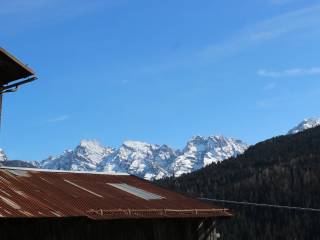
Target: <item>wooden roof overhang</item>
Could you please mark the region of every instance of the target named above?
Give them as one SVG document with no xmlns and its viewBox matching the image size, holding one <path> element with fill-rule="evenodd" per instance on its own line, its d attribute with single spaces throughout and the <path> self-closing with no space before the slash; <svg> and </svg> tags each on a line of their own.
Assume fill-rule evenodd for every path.
<svg viewBox="0 0 320 240">
<path fill-rule="evenodd" d="M 36 79 L 35 74 L 32 69 L 27 66 L 21 62 L 16 58 L 9 53 L 4 49 L 0 47 L 0 83 L 1 93 L 6 92 L 6 90 L 13 89 L 11 88 L 16 88 L 20 85 L 32 81 Z"/>
</svg>

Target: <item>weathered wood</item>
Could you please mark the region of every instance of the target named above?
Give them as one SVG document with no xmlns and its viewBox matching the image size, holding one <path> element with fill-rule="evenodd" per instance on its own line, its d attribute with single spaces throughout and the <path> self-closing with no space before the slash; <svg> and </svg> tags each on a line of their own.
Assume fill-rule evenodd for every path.
<svg viewBox="0 0 320 240">
<path fill-rule="evenodd" d="M 208 219 L 153 219 L 149 220 L 145 219 L 127 220 L 95 221 L 84 218 L 63 218 L 47 219 L 0 219 L 0 239 L 3 240 L 15 239 L 24 240 L 30 239 L 37 240 L 109 240 L 122 240 L 126 239 L 135 240 L 198 240 L 202 236 L 209 236 L 212 231 L 212 221 Z M 205 222 L 199 231 L 198 227 L 202 222 Z"/>
<path fill-rule="evenodd" d="M 0 94 L 0 130 L 1 130 L 2 116 L 2 106 L 3 96 L 4 95 Z M 1 92 L 1 87 L 0 90 Z"/>
</svg>

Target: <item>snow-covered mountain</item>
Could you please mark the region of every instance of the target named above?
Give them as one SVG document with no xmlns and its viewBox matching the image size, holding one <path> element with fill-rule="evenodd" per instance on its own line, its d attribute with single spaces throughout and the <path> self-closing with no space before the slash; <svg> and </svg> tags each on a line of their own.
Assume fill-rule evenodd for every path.
<svg viewBox="0 0 320 240">
<path fill-rule="evenodd" d="M 113 154 L 115 151 L 115 149 L 107 147 L 102 146 L 99 142 L 90 140 L 82 140 L 78 146 L 73 150 L 68 150 L 64 151 L 60 156 L 54 157 L 50 156 L 49 158 L 44 160 L 40 162 L 33 162 L 36 167 L 47 169 L 67 170 L 82 171 L 95 171 L 99 163 L 106 157 Z"/>
<path fill-rule="evenodd" d="M 125 141 L 122 145 L 114 154 L 107 157 L 97 166 L 97 171 L 125 172 L 142 177 L 148 180 L 155 179 L 159 179 L 173 174 L 171 165 L 177 156 L 177 152 L 168 146 L 166 145 L 156 145 L 142 142 L 134 141 Z"/>
<path fill-rule="evenodd" d="M 179 176 L 185 173 L 188 173 L 201 168 L 209 164 L 219 162 L 236 155 L 243 153 L 248 147 L 244 142 L 231 138 L 227 138 L 223 136 L 214 136 L 206 137 L 196 136 L 190 140 L 180 156 L 178 156 L 174 163 L 173 167 L 175 176 Z"/>
<path fill-rule="evenodd" d="M 150 180 L 171 176 L 177 176 L 197 170 L 209 164 L 219 162 L 242 153 L 249 147 L 243 141 L 221 136 L 208 136 L 210 137 L 195 136 L 189 141 L 183 150 L 176 150 L 167 145 L 159 145 L 136 141 L 126 141 L 118 148 L 106 147 L 101 145 L 98 141 L 86 140 L 82 140 L 78 146 L 72 150 L 66 150 L 60 156 L 50 157 L 41 161 L 32 162 L 33 166 L 45 169 L 51 169 L 81 171 L 127 172 L 134 175 Z M 290 130 L 287 134 L 294 134 L 320 125 L 320 118 L 309 118 L 304 120 L 295 127 Z M 0 165 L 31 167 L 31 162 L 19 161 L 9 161 L 7 156 L 4 151 L 0 148 Z"/>
<path fill-rule="evenodd" d="M 4 149 L 0 149 L 0 166 L 15 167 L 34 167 L 34 165 L 32 163 L 24 161 L 18 160 L 9 160 L 6 154 L 3 150 Z"/>
<path fill-rule="evenodd" d="M 74 150 L 67 150 L 62 154 L 56 157 L 50 157 L 40 162 L 34 163 L 37 167 L 49 169 L 92 171 L 119 172 L 126 172 L 149 180 L 158 179 L 165 177 L 174 175 L 176 176 L 196 170 L 214 162 L 218 162 L 230 157 L 235 156 L 244 152 L 248 146 L 241 141 L 221 136 L 216 136 L 206 137 L 196 136 L 191 139 L 183 150 L 175 150 L 167 145 L 158 145 L 135 141 L 126 141 L 117 149 L 109 147 L 105 147 L 96 141 L 83 140 Z"/>
<path fill-rule="evenodd" d="M 295 134 L 299 132 L 301 132 L 308 129 L 313 128 L 317 126 L 320 126 L 320 118 L 308 118 L 306 119 L 305 119 L 300 123 L 296 126 L 290 130 L 289 130 L 288 134 Z"/>
<path fill-rule="evenodd" d="M 3 150 L 4 149 L 0 149 L 0 162 L 3 162 L 8 160 L 7 156 Z"/>
<path fill-rule="evenodd" d="M 33 162 L 33 165 L 40 168 L 51 169 L 81 171 L 125 172 L 150 180 L 171 176 L 177 176 L 197 170 L 211 163 L 216 163 L 237 155 L 242 153 L 249 147 L 244 142 L 235 139 L 222 136 L 208 136 L 210 137 L 195 136 L 189 141 L 184 149 L 180 150 L 176 150 L 167 145 L 159 145 L 136 141 L 126 141 L 118 148 L 106 147 L 101 145 L 98 141 L 86 140 L 82 140 L 78 146 L 74 149 L 64 151 L 61 155 L 54 157 L 50 157 L 42 161 Z M 320 125 L 320 119 L 310 118 L 304 120 L 288 132 L 288 134 L 294 134 Z M 0 149 L 0 166 L 10 162 L 2 149 Z"/>
</svg>

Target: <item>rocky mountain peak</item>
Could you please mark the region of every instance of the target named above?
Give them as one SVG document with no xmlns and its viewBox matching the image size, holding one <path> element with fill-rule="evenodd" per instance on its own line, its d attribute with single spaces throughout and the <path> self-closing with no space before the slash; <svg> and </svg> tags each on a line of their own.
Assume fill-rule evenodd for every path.
<svg viewBox="0 0 320 240">
<path fill-rule="evenodd" d="M 0 149 L 0 162 L 3 162 L 8 160 L 7 156 L 3 150 L 4 149 Z"/>
<path fill-rule="evenodd" d="M 301 132 L 305 130 L 319 126 L 320 126 L 320 118 L 306 118 L 296 126 L 290 130 L 289 129 L 288 134 L 295 134 Z"/>
<path fill-rule="evenodd" d="M 99 171 L 112 172 L 126 172 L 150 180 L 176 175 L 176 176 L 196 170 L 211 163 L 221 161 L 229 157 L 242 153 L 248 146 L 241 141 L 221 136 L 211 136 L 209 137 L 195 136 L 188 142 L 186 147 L 182 150 L 176 150 L 167 145 L 160 145 L 137 141 L 126 141 L 118 148 L 105 147 L 95 140 L 82 140 L 78 146 L 74 150 L 66 151 L 58 157 L 52 157 L 42 161 L 36 165 L 42 168 L 56 169 L 73 170 Z"/>
</svg>

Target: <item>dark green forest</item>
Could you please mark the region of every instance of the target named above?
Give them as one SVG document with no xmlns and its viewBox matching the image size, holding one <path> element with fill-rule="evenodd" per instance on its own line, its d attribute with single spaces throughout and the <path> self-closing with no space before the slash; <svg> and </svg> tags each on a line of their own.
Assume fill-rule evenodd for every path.
<svg viewBox="0 0 320 240">
<path fill-rule="evenodd" d="M 175 178 L 168 178 L 155 182 L 162 186 L 185 194 L 194 197 L 203 197 L 228 200 L 295 206 L 310 208 L 320 208 L 320 126 L 294 135 L 279 136 L 259 143 L 251 147 L 243 154 L 216 164 L 212 164 L 198 171 Z M 320 213 L 303 211 L 269 208 L 241 206 L 219 203 L 219 205 L 231 209 L 234 215 L 232 219 L 218 222 L 217 229 L 221 234 L 221 239 L 291 239 L 320 239 Z"/>
</svg>

